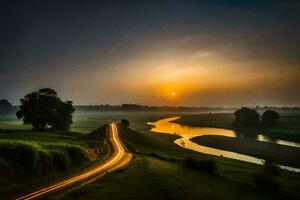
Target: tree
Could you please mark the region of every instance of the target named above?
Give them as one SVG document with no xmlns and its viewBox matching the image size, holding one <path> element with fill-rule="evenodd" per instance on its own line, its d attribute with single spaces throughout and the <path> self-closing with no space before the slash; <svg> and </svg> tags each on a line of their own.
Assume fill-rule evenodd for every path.
<svg viewBox="0 0 300 200">
<path fill-rule="evenodd" d="M 277 124 L 278 120 L 280 117 L 278 113 L 276 111 L 272 110 L 268 110 L 263 113 L 261 121 L 261 125 L 267 127 L 273 126 Z"/>
<path fill-rule="evenodd" d="M 36 91 L 26 95 L 23 99 L 20 99 L 21 102 L 20 109 L 16 114 L 19 119 L 23 118 L 23 123 L 32 125 L 35 130 L 43 130 L 47 128 L 54 128 L 54 129 L 66 131 L 70 129 L 70 124 L 72 124 L 72 113 L 76 110 L 73 106 L 71 101 L 64 102 L 58 97 L 56 92 L 52 89 L 48 88 L 43 88 L 36 92 Z"/>
<path fill-rule="evenodd" d="M 126 119 L 122 119 L 121 122 L 123 126 L 128 127 L 130 126 L 130 122 Z"/>
<path fill-rule="evenodd" d="M 0 112 L 6 112 L 11 110 L 12 106 L 7 99 L 1 99 L 0 102 Z"/>
<path fill-rule="evenodd" d="M 237 126 L 252 127 L 257 127 L 259 124 L 259 115 L 256 110 L 245 107 L 242 108 L 234 112 L 235 118 L 233 125 Z"/>
</svg>

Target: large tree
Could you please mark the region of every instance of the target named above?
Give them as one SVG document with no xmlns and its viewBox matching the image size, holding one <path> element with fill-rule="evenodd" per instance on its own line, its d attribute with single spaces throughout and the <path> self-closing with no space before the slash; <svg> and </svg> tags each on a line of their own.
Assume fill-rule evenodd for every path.
<svg viewBox="0 0 300 200">
<path fill-rule="evenodd" d="M 28 124 L 32 125 L 35 130 L 43 130 L 47 128 L 52 128 L 65 131 L 69 130 L 72 123 L 72 113 L 76 110 L 73 106 L 71 101 L 64 102 L 58 97 L 56 92 L 52 89 L 48 88 L 45 88 L 38 90 L 26 95 L 23 99 L 20 99 L 21 102 L 20 109 L 16 114 L 19 119 L 22 117 L 24 124 Z"/>
<path fill-rule="evenodd" d="M 273 126 L 277 124 L 278 120 L 280 117 L 278 113 L 276 111 L 272 110 L 266 110 L 263 114 L 262 116 L 261 123 L 262 126 L 267 127 Z"/>
<path fill-rule="evenodd" d="M 234 116 L 235 114 L 235 119 L 233 123 L 233 125 L 237 126 L 252 127 L 256 127 L 259 125 L 259 121 L 260 119 L 259 115 L 255 109 L 251 109 L 246 107 L 244 107 L 240 109 L 236 111 L 235 110 Z"/>
</svg>

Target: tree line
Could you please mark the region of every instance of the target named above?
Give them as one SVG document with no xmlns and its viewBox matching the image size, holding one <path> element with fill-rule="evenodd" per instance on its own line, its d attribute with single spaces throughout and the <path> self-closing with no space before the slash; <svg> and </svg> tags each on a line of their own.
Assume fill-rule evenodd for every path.
<svg viewBox="0 0 300 200">
<path fill-rule="evenodd" d="M 239 109 L 234 112 L 235 118 L 234 122 L 233 120 L 233 125 L 236 127 L 250 127 L 248 128 L 255 127 L 271 127 L 276 125 L 277 124 L 280 117 L 278 113 L 279 112 L 277 112 L 273 110 L 268 110 L 264 111 L 261 117 L 260 116 L 258 112 L 254 109 L 244 107 L 240 109 Z"/>
<path fill-rule="evenodd" d="M 58 130 L 67 131 L 70 129 L 70 125 L 73 123 L 72 118 L 75 108 L 72 101 L 62 101 L 55 90 L 48 88 L 43 88 L 41 89 L 30 93 L 24 96 L 20 101 L 19 111 L 17 111 L 16 115 L 18 119 L 22 119 L 25 125 L 32 125 L 33 129 L 41 131 L 50 128 Z M 270 127 L 276 125 L 280 116 L 275 110 L 267 110 L 263 112 L 262 116 L 260 116 L 256 109 L 246 107 L 242 107 L 234 112 L 235 118 L 232 125 L 238 128 L 245 127 L 251 128 L 256 127 Z M 167 107 L 145 106 L 134 104 L 123 104 L 120 106 L 116 106 L 104 105 L 99 108 L 113 109 L 132 110 L 170 110 L 168 109 L 182 110 L 199 108 L 203 109 L 205 107 Z M 0 99 L 0 112 L 11 110 L 12 106 L 6 99 Z M 92 106 L 87 106 L 86 109 L 99 107 Z M 130 125 L 125 120 L 124 122 L 128 126 Z M 213 108 L 217 110 L 220 108 Z"/>
</svg>

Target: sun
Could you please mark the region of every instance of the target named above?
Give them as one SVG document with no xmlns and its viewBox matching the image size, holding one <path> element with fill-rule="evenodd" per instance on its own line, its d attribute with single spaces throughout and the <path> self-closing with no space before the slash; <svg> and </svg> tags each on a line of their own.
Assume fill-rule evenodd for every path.
<svg viewBox="0 0 300 200">
<path fill-rule="evenodd" d="M 171 92 L 171 96 L 176 96 L 176 93 L 175 92 Z"/>
</svg>

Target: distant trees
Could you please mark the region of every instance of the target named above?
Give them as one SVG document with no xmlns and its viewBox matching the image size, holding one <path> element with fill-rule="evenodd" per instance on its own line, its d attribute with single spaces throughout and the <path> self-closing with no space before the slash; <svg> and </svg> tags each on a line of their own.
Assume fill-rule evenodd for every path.
<svg viewBox="0 0 300 200">
<path fill-rule="evenodd" d="M 71 101 L 64 102 L 58 97 L 56 92 L 52 89 L 48 88 L 45 88 L 38 90 L 26 95 L 23 99 L 20 99 L 21 102 L 20 109 L 16 114 L 19 119 L 23 118 L 24 124 L 28 124 L 32 125 L 35 130 L 43 130 L 47 128 L 54 128 L 54 129 L 66 131 L 70 129 L 70 124 L 72 124 L 72 114 L 75 110 L 73 106 Z"/>
<path fill-rule="evenodd" d="M 0 112 L 5 112 L 10 111 L 12 107 L 11 103 L 8 103 L 10 102 L 6 99 L 1 99 L 0 102 Z"/>
<path fill-rule="evenodd" d="M 236 126 L 254 127 L 259 125 L 259 115 L 256 110 L 245 107 L 242 108 L 234 112 L 235 118 L 234 122 L 232 123 Z"/>
<path fill-rule="evenodd" d="M 233 120 L 233 125 L 237 127 L 260 127 L 258 126 L 264 127 L 268 127 L 276 125 L 278 120 L 280 117 L 278 113 L 276 111 L 272 110 L 268 110 L 263 113 L 261 120 L 260 121 L 260 116 L 258 112 L 254 109 L 246 108 L 248 107 L 244 107 L 240 109 L 239 109 L 234 112 L 235 118 L 234 122 Z"/>
<path fill-rule="evenodd" d="M 278 120 L 280 117 L 278 113 L 276 111 L 272 110 L 268 110 L 264 112 L 261 119 L 261 125 L 265 127 L 268 127 L 273 126 L 277 124 Z"/>
</svg>

